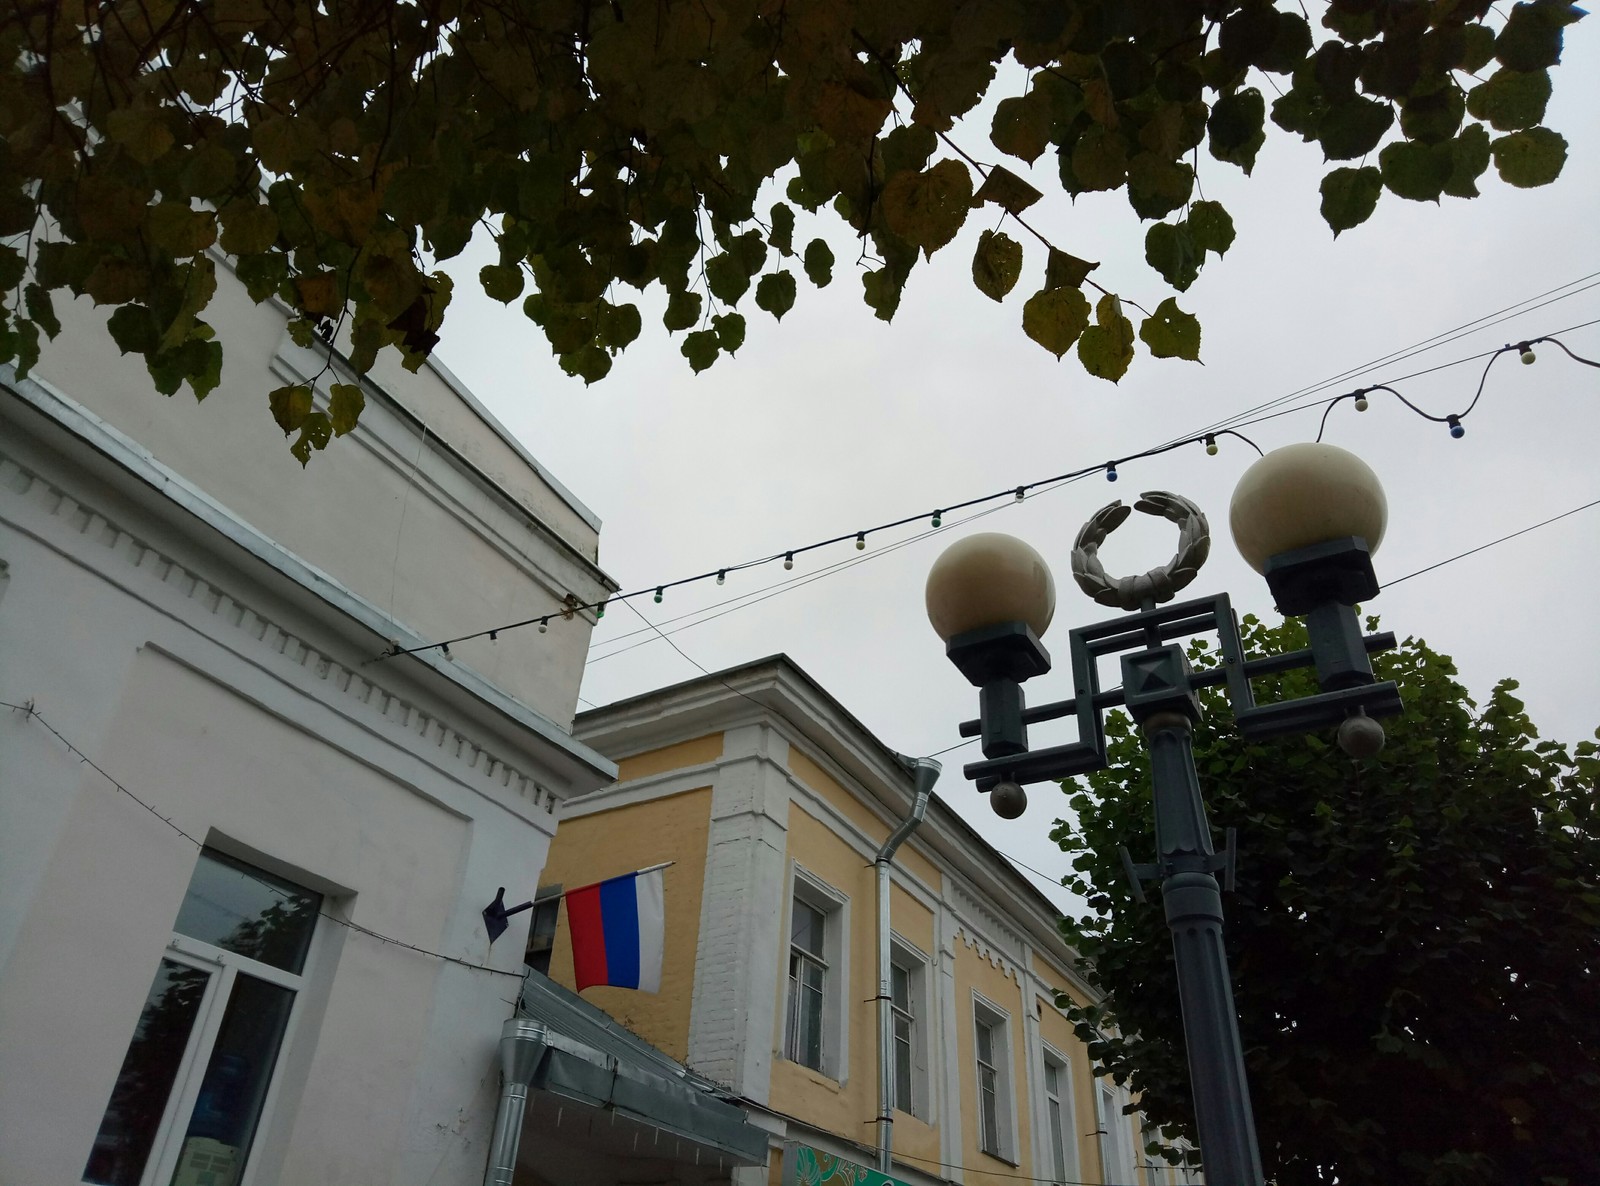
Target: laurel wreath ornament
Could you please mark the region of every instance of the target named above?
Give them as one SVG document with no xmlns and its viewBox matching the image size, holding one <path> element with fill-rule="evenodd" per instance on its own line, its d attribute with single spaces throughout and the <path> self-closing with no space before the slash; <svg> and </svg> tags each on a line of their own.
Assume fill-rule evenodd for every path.
<svg viewBox="0 0 1600 1186">
<path fill-rule="evenodd" d="M 1208 520 L 1198 506 L 1187 498 L 1164 491 L 1144 492 L 1131 509 L 1119 500 L 1100 509 L 1087 522 L 1077 536 L 1072 553 L 1072 573 L 1079 587 L 1098 604 L 1130 611 L 1150 608 L 1173 599 L 1177 592 L 1191 583 L 1208 557 L 1211 543 Z M 1107 575 L 1097 554 L 1107 537 L 1128 518 L 1133 510 L 1166 518 L 1179 526 L 1179 547 L 1172 560 L 1139 576 L 1115 578 Z"/>
</svg>

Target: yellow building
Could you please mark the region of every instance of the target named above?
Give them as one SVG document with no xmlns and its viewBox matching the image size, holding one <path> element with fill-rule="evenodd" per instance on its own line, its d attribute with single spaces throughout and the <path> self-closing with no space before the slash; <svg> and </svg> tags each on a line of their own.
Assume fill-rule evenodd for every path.
<svg viewBox="0 0 1600 1186">
<path fill-rule="evenodd" d="M 814 1152 L 876 1166 L 880 1136 L 878 892 L 874 858 L 914 805 L 914 778 L 909 767 L 789 659 L 780 655 L 607 706 L 577 718 L 575 735 L 620 765 L 617 784 L 567 803 L 544 872 L 547 893 L 665 862 L 667 934 L 660 993 L 595 987 L 583 997 L 673 1058 L 722 1086 L 771 1137 L 768 1170 L 733 1170 L 733 1182 L 776 1183 Z M 1126 1090 L 1093 1077 L 1085 1048 L 1055 1004 L 1056 994 L 1089 995 L 1056 928 L 1056 908 L 935 795 L 921 823 L 892 857 L 890 1060 L 892 1175 L 903 1182 L 1014 1186 L 1021 1182 L 1164 1184 L 1182 1181 L 1167 1169 L 1147 1166 L 1137 1117 L 1125 1114 Z M 574 984 L 565 914 L 531 957 L 559 984 Z"/>
</svg>

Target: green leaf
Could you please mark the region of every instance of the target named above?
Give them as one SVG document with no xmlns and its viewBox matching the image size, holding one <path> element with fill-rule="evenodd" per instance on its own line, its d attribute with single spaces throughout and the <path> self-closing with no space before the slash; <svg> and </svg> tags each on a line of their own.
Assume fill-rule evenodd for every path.
<svg viewBox="0 0 1600 1186">
<path fill-rule="evenodd" d="M 1386 187 L 1400 197 L 1415 201 L 1437 201 L 1453 168 L 1448 148 L 1415 142 L 1401 141 L 1384 146 L 1379 158 L 1381 176 Z"/>
<path fill-rule="evenodd" d="M 1579 19 L 1581 10 L 1563 0 L 1538 0 L 1534 3 L 1519 3 L 1514 6 L 1495 42 L 1495 56 L 1506 67 L 1516 71 L 1531 72 L 1555 65 L 1559 62 L 1562 49 L 1563 27 Z"/>
<path fill-rule="evenodd" d="M 268 251 L 277 241 L 279 226 L 277 216 L 270 207 L 250 199 L 240 198 L 222 207 L 217 218 L 221 228 L 219 244 L 224 251 L 235 256 L 255 255 Z"/>
<path fill-rule="evenodd" d="M 1003 233 L 987 230 L 980 235 L 972 263 L 973 280 L 979 290 L 998 303 L 1012 290 L 1020 276 L 1023 258 L 1022 245 Z"/>
<path fill-rule="evenodd" d="M 156 349 L 160 334 L 151 310 L 142 304 L 129 303 L 115 309 L 109 319 L 107 328 L 122 354 L 135 353 L 144 355 L 152 352 Z"/>
<path fill-rule="evenodd" d="M 1081 288 L 1090 273 L 1099 266 L 1098 262 L 1091 262 L 1052 247 L 1048 252 L 1044 286 L 1046 290 L 1064 287 Z"/>
<path fill-rule="evenodd" d="M 215 215 L 208 211 L 195 210 L 182 203 L 172 202 L 161 202 L 150 208 L 147 217 L 147 240 L 154 246 L 178 258 L 190 257 L 205 251 L 217 238 Z"/>
<path fill-rule="evenodd" d="M 1023 308 L 1023 327 L 1028 336 L 1059 359 L 1071 348 L 1088 325 L 1091 311 L 1089 301 L 1077 287 L 1044 288 L 1029 298 Z"/>
<path fill-rule="evenodd" d="M 1200 200 L 1191 205 L 1185 220 L 1195 251 L 1202 253 L 1208 251 L 1221 256 L 1230 248 L 1235 238 L 1235 229 L 1231 216 L 1219 202 L 1211 200 Z"/>
<path fill-rule="evenodd" d="M 1158 219 L 1186 204 L 1193 189 L 1194 171 L 1190 164 L 1165 159 L 1153 153 L 1141 152 L 1130 159 L 1127 192 L 1131 206 L 1143 219 Z"/>
<path fill-rule="evenodd" d="M 712 325 L 719 348 L 731 355 L 744 343 L 746 332 L 745 318 L 736 311 L 712 317 Z"/>
<path fill-rule="evenodd" d="M 1084 329 L 1077 342 L 1079 361 L 1090 374 L 1116 383 L 1125 373 L 1133 358 L 1134 329 L 1130 320 L 1122 313 L 1120 300 L 1112 295 L 1105 295 L 1096 305 L 1096 323 Z"/>
<path fill-rule="evenodd" d="M 1394 112 L 1390 104 L 1362 97 L 1355 97 L 1330 108 L 1319 124 L 1318 137 L 1327 158 L 1333 160 L 1357 159 L 1371 153 L 1394 122 Z"/>
<path fill-rule="evenodd" d="M 1536 127 L 1494 139 L 1491 146 L 1495 167 L 1504 181 L 1519 188 L 1529 188 L 1549 184 L 1559 176 L 1567 155 L 1567 141 L 1558 133 L 1544 127 Z"/>
<path fill-rule="evenodd" d="M 294 384 L 279 387 L 270 392 L 268 397 L 270 409 L 275 420 L 286 435 L 300 428 L 305 422 L 313 407 L 311 387 L 305 384 Z"/>
<path fill-rule="evenodd" d="M 300 428 L 299 436 L 290 447 L 291 454 L 300 462 L 303 468 L 307 465 L 313 450 L 320 451 L 326 447 L 332 436 L 332 425 L 327 415 L 319 411 L 315 411 L 306 416 Z"/>
<path fill-rule="evenodd" d="M 1156 223 L 1146 232 L 1145 249 L 1146 261 L 1170 284 L 1179 291 L 1186 291 L 1198 276 L 1204 253 L 1196 248 L 1189 226 L 1182 221 L 1174 224 Z"/>
<path fill-rule="evenodd" d="M 702 296 L 696 292 L 685 291 L 672 293 L 669 297 L 663 320 L 664 327 L 670 331 L 690 329 L 700 320 L 702 308 Z"/>
<path fill-rule="evenodd" d="M 106 118 L 106 133 L 110 141 L 121 146 L 133 159 L 143 165 L 151 165 L 173 147 L 175 138 L 168 125 L 166 109 L 152 106 L 131 106 L 113 109 Z"/>
<path fill-rule="evenodd" d="M 613 365 L 610 353 L 598 344 L 592 343 L 559 355 L 558 360 L 564 372 L 571 376 L 582 378 L 587 386 L 599 381 L 608 374 Z"/>
<path fill-rule="evenodd" d="M 612 351 L 620 351 L 637 339 L 642 331 L 642 317 L 637 307 L 632 302 L 619 305 L 604 304 L 600 312 L 598 330 L 599 343 Z"/>
<path fill-rule="evenodd" d="M 1069 158 L 1064 157 L 1062 163 L 1062 182 L 1070 192 L 1119 189 L 1127 177 L 1127 141 L 1118 133 L 1096 124 L 1089 127 L 1075 142 Z"/>
<path fill-rule="evenodd" d="M 1481 124 L 1470 124 L 1449 145 L 1451 172 L 1444 186 L 1444 192 L 1458 197 L 1469 198 L 1478 196 L 1476 180 L 1487 168 L 1491 159 L 1490 136 Z"/>
<path fill-rule="evenodd" d="M 1468 113 L 1502 131 L 1511 131 L 1533 127 L 1542 121 L 1552 88 L 1548 72 L 1541 70 L 1525 73 L 1502 68 L 1486 81 L 1469 92 L 1466 102 Z"/>
<path fill-rule="evenodd" d="M 1048 96 L 1038 90 L 1031 90 L 1024 96 L 1004 99 L 997 105 L 991 126 L 991 142 L 1001 151 L 1030 163 L 1036 160 L 1050 144 L 1053 119 Z"/>
<path fill-rule="evenodd" d="M 1365 222 L 1372 214 L 1383 187 L 1383 176 L 1377 167 L 1367 166 L 1360 168 L 1338 168 L 1326 175 L 1321 184 L 1321 213 L 1335 235 Z"/>
<path fill-rule="evenodd" d="M 898 174 L 886 184 L 881 200 L 885 223 L 895 235 L 920 248 L 928 257 L 953 239 L 965 220 L 973 192 L 970 173 L 963 162 L 946 158 L 920 174 Z"/>
<path fill-rule="evenodd" d="M 731 252 L 724 252 L 711 257 L 706 261 L 705 270 L 708 289 L 717 299 L 727 304 L 735 304 L 749 288 L 751 276 L 740 256 Z"/>
<path fill-rule="evenodd" d="M 795 215 L 792 207 L 780 202 L 773 205 L 770 212 L 770 230 L 768 234 L 768 241 L 772 248 L 785 256 L 793 255 L 793 235 L 795 227 Z"/>
<path fill-rule="evenodd" d="M 1465 113 L 1465 100 L 1459 89 L 1452 83 L 1447 83 L 1428 93 L 1409 97 L 1402 103 L 1399 120 L 1402 134 L 1409 139 L 1429 144 L 1437 144 L 1452 138 L 1460 127 Z"/>
<path fill-rule="evenodd" d="M 817 238 L 810 242 L 804 252 L 803 261 L 805 272 L 814 285 L 819 288 L 825 287 L 831 282 L 834 257 L 830 247 L 824 240 Z"/>
<path fill-rule="evenodd" d="M 480 270 L 479 278 L 485 294 L 491 298 L 504 304 L 508 304 L 520 297 L 523 291 L 525 281 L 522 269 L 514 264 L 496 264 L 483 266 Z"/>
<path fill-rule="evenodd" d="M 758 281 L 755 298 L 757 306 L 773 315 L 778 321 L 794 306 L 797 293 L 796 279 L 787 270 L 765 275 Z"/>
<path fill-rule="evenodd" d="M 862 277 L 864 302 L 873 309 L 879 320 L 890 321 L 897 310 L 903 288 L 904 278 L 893 269 L 887 267 L 864 273 Z"/>
<path fill-rule="evenodd" d="M 991 168 L 988 175 L 973 197 L 974 205 L 991 201 L 1013 215 L 1019 215 L 1043 197 L 1041 191 L 1006 168 L 997 165 Z"/>
<path fill-rule="evenodd" d="M 712 330 L 699 330 L 687 335 L 680 349 L 682 354 L 689 362 L 695 374 L 705 370 L 715 362 L 718 352 L 718 341 L 716 332 Z"/>
<path fill-rule="evenodd" d="M 1155 313 L 1142 322 L 1139 335 L 1156 357 L 1176 357 L 1195 361 L 1199 359 L 1201 328 L 1197 319 L 1179 308 L 1174 298 L 1168 297 L 1157 306 Z"/>
<path fill-rule="evenodd" d="M 61 331 L 61 325 L 54 311 L 53 304 L 49 291 L 34 282 L 25 287 L 25 305 L 28 317 L 53 340 Z"/>
<path fill-rule="evenodd" d="M 1245 88 L 1218 99 L 1213 105 L 1207 123 L 1210 154 L 1218 160 L 1239 165 L 1247 175 L 1251 172 L 1257 153 L 1265 141 L 1265 102 L 1260 92 L 1254 88 Z"/>
<path fill-rule="evenodd" d="M 330 401 L 328 414 L 333 433 L 337 436 L 343 436 L 355 428 L 365 403 L 363 392 L 359 384 L 333 383 L 329 387 Z"/>
</svg>

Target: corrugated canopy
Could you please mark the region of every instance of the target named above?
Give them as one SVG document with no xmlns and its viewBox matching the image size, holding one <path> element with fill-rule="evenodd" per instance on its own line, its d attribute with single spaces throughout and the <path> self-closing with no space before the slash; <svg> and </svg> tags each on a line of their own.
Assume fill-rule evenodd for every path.
<svg viewBox="0 0 1600 1186">
<path fill-rule="evenodd" d="M 764 1166 L 767 1162 L 767 1133 L 747 1122 L 744 1112 L 732 1102 L 726 1089 L 699 1075 L 618 1024 L 614 1019 L 539 973 L 529 971 L 517 1015 L 542 1025 L 544 1046 L 529 1082 L 530 1091 L 543 1091 L 578 1104 L 617 1113 L 749 1166 Z"/>
</svg>

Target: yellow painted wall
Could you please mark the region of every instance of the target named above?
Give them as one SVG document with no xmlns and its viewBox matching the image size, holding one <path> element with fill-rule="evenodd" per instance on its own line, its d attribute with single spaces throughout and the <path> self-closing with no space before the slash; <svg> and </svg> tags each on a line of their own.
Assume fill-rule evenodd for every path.
<svg viewBox="0 0 1600 1186">
<path fill-rule="evenodd" d="M 1086 1180 L 1101 1182 L 1106 1181 L 1099 1140 L 1092 1135 L 1098 1128 L 1095 1100 L 1096 1087 L 1087 1048 L 1076 1037 L 1069 1022 L 1048 997 L 1040 997 L 1038 1003 L 1041 1039 L 1070 1059 L 1074 1118 L 1080 1170 Z M 1034 955 L 1033 970 L 1055 990 L 1066 994 L 1079 1004 L 1085 1003 L 1082 994 L 1054 966 Z"/>
<path fill-rule="evenodd" d="M 562 821 L 552 842 L 542 881 L 571 889 L 668 860 L 677 862 L 664 871 L 666 933 L 660 994 L 652 994 L 629 989 L 597 987 L 586 990 L 583 997 L 680 1062 L 686 1059 L 710 818 L 711 791 L 708 787 Z M 570 933 L 565 909 L 560 916 L 550 968 L 551 978 L 569 988 L 574 984 Z"/>
<path fill-rule="evenodd" d="M 1026 1006 L 1018 982 L 988 961 L 961 936 L 955 945 L 955 998 L 958 1070 L 961 1089 L 962 1153 L 966 1186 L 1015 1186 L 1018 1176 L 1032 1176 L 1031 1101 L 1027 1085 L 1023 1010 Z M 1015 1121 L 1017 1167 L 981 1151 L 973 990 L 1006 1012 L 1009 1018 L 1007 1036 L 1010 1046 L 1010 1094 Z"/>
<path fill-rule="evenodd" d="M 855 849 L 800 804 L 792 803 L 789 817 L 788 856 L 850 901 L 848 943 L 851 984 L 845 996 L 848 1016 L 848 1068 L 842 1082 L 782 1057 L 788 953 L 784 944 L 776 1002 L 770 1099 L 773 1109 L 853 1140 L 873 1144 L 878 1090 L 876 984 L 877 971 L 875 871 Z M 934 919 L 932 912 L 898 887 L 891 886 L 891 927 L 933 957 Z M 895 1151 L 925 1160 L 911 1164 L 924 1165 L 939 1159 L 938 1129 L 908 1114 L 896 1112 L 894 1131 Z"/>
<path fill-rule="evenodd" d="M 723 755 L 724 735 L 720 732 L 678 743 L 622 759 L 618 763 L 619 771 L 618 782 L 622 783 L 677 769 L 714 762 Z"/>
<path fill-rule="evenodd" d="M 832 806 L 858 827 L 878 846 L 885 840 L 892 829 L 854 795 L 847 791 L 812 759 L 792 745 L 789 752 L 789 769 L 798 779 L 820 795 Z M 901 847 L 894 861 L 932 889 L 939 890 L 942 878 L 931 862 L 914 850 L 914 839 Z"/>
</svg>

